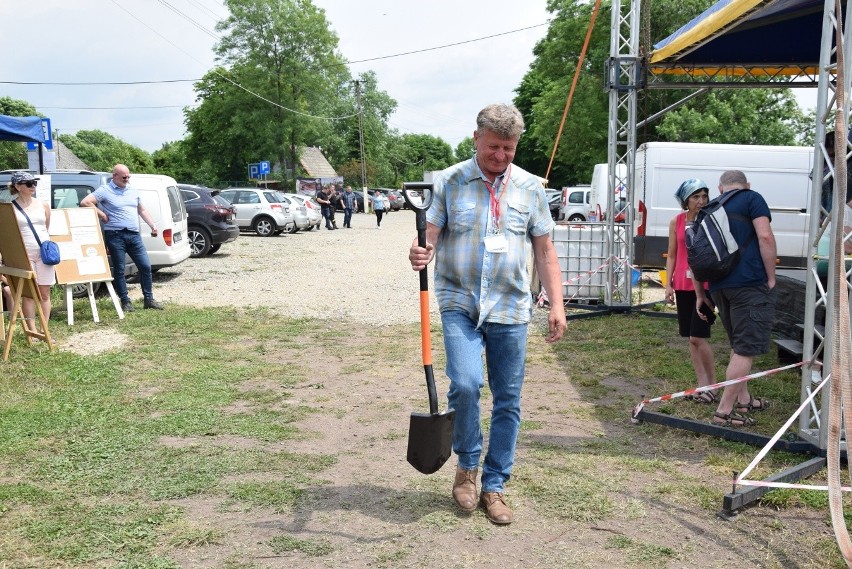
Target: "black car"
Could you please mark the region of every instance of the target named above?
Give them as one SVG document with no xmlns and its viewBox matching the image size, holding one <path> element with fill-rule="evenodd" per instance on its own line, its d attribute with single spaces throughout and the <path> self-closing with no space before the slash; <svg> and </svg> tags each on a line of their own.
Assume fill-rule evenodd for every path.
<svg viewBox="0 0 852 569">
<path fill-rule="evenodd" d="M 239 235 L 239 228 L 236 224 L 233 206 L 222 197 L 218 196 L 220 190 L 185 184 L 178 184 L 188 213 L 188 237 L 192 251 L 191 257 L 199 257 L 214 253 L 219 250 L 222 244 L 235 240 Z"/>
<path fill-rule="evenodd" d="M 362 191 L 353 189 L 353 192 L 356 198 L 356 206 L 355 211 L 360 213 L 364 211 L 364 202 L 363 195 Z M 336 211 L 343 211 L 343 204 L 342 200 L 338 200 L 336 206 Z M 338 194 L 346 193 L 344 190 L 338 192 Z"/>
</svg>

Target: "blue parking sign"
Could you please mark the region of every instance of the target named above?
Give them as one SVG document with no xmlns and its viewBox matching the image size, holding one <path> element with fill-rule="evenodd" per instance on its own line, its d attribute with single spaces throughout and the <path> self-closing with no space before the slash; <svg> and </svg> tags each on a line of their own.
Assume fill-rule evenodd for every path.
<svg viewBox="0 0 852 569">
<path fill-rule="evenodd" d="M 259 178 L 260 172 L 259 174 L 260 165 L 255 163 L 256 164 L 249 164 L 248 169 L 249 179 L 255 179 Z"/>
<path fill-rule="evenodd" d="M 268 175 L 270 172 L 270 162 L 268 161 L 261 161 L 259 164 L 259 173 L 262 175 Z"/>
<path fill-rule="evenodd" d="M 49 150 L 53 150 L 51 123 L 49 118 L 42 118 L 43 142 L 45 149 Z M 38 143 L 34 142 L 26 142 L 27 150 L 33 151 L 38 149 Z"/>
</svg>

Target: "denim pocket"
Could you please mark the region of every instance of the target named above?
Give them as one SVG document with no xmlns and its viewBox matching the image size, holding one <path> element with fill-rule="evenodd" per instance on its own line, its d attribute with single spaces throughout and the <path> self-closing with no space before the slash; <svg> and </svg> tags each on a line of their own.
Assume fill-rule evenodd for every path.
<svg viewBox="0 0 852 569">
<path fill-rule="evenodd" d="M 476 202 L 459 202 L 451 206 L 449 212 L 449 223 L 453 226 L 454 230 L 460 233 L 467 233 L 471 231 L 476 221 Z"/>
<path fill-rule="evenodd" d="M 530 216 L 530 210 L 528 204 L 511 201 L 507 203 L 507 215 L 506 230 L 516 234 L 526 234 Z"/>
</svg>

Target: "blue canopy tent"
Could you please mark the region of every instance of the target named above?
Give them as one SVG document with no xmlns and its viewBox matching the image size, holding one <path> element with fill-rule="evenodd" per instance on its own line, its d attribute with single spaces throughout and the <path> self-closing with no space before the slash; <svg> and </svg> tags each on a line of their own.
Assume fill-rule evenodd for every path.
<svg viewBox="0 0 852 569">
<path fill-rule="evenodd" d="M 42 118 L 37 116 L 21 117 L 16 117 L 0 115 L 0 140 L 23 142 L 33 142 L 38 143 L 39 153 L 39 172 L 44 174 L 43 159 L 43 147 L 45 139 L 42 123 Z"/>
</svg>

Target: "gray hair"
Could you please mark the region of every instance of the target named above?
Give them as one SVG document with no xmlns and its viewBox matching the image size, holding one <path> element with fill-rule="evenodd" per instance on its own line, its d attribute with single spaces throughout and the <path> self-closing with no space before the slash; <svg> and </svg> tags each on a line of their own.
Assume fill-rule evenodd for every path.
<svg viewBox="0 0 852 569">
<path fill-rule="evenodd" d="M 744 172 L 737 170 L 730 170 L 723 173 L 720 178 L 719 184 L 722 186 L 745 186 L 748 182 Z"/>
<path fill-rule="evenodd" d="M 500 104 L 491 104 L 482 109 L 477 116 L 477 132 L 481 134 L 485 130 L 489 130 L 503 138 L 516 138 L 520 136 L 524 129 L 524 120 L 519 110 L 514 105 Z"/>
</svg>

